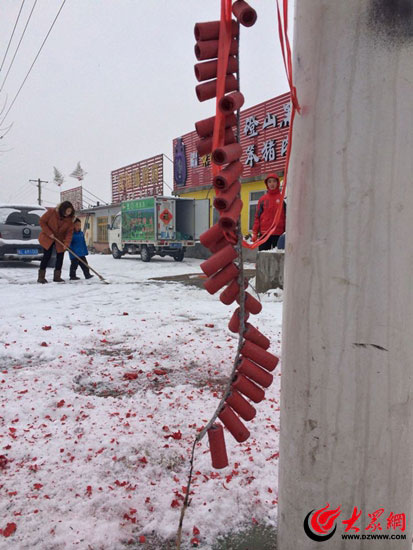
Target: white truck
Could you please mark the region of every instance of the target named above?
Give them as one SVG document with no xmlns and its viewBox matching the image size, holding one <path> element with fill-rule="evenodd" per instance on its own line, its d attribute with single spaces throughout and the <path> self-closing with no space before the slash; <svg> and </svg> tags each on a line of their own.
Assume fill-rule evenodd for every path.
<svg viewBox="0 0 413 550">
<path fill-rule="evenodd" d="M 140 254 L 142 261 L 149 262 L 154 255 L 165 256 L 172 256 L 175 261 L 182 261 L 186 247 L 194 246 L 200 235 L 209 228 L 209 199 L 199 200 L 174 197 L 153 196 L 125 201 L 121 203 L 121 210 L 114 220 L 108 232 L 109 244 L 113 257 L 119 259 L 126 254 Z"/>
</svg>

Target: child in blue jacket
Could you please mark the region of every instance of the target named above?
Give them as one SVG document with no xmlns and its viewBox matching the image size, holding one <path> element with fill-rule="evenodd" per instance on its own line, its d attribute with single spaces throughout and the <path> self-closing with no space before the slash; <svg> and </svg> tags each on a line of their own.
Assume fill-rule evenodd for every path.
<svg viewBox="0 0 413 550">
<path fill-rule="evenodd" d="M 76 218 L 74 222 L 74 230 L 70 246 L 69 248 L 75 253 L 87 264 L 86 255 L 88 255 L 88 251 L 84 236 L 84 234 L 81 230 L 81 222 L 79 218 Z M 93 277 L 88 268 L 69 252 L 69 256 L 71 261 L 70 272 L 70 280 L 79 280 L 80 278 L 76 276 L 76 271 L 79 264 L 86 279 L 89 279 Z"/>
</svg>

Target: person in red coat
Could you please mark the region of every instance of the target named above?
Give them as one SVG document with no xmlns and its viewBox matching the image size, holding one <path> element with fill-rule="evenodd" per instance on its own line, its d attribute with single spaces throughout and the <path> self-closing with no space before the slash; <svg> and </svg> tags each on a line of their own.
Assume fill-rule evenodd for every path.
<svg viewBox="0 0 413 550">
<path fill-rule="evenodd" d="M 259 236 L 265 234 L 271 227 L 280 204 L 283 201 L 280 187 L 281 187 L 279 178 L 277 174 L 273 173 L 266 176 L 265 183 L 268 190 L 266 194 L 261 197 L 258 202 L 252 232 L 252 241 L 255 242 Z M 273 230 L 267 241 L 259 246 L 259 250 L 268 250 L 276 247 L 279 238 L 285 231 L 286 209 L 284 201 L 281 211 L 280 217 L 276 226 Z"/>
<path fill-rule="evenodd" d="M 61 271 L 63 263 L 64 252 L 71 243 L 74 227 L 74 217 L 75 211 L 72 203 L 68 201 L 64 201 L 54 209 L 49 209 L 40 219 L 41 232 L 38 238 L 40 243 L 44 250 L 44 254 L 40 266 L 38 277 L 38 282 L 43 284 L 48 282 L 45 277 L 46 273 L 46 269 L 54 248 L 56 249 L 56 262 L 53 280 L 55 282 L 65 282 L 61 277 Z M 56 239 L 63 243 L 63 247 Z"/>
</svg>

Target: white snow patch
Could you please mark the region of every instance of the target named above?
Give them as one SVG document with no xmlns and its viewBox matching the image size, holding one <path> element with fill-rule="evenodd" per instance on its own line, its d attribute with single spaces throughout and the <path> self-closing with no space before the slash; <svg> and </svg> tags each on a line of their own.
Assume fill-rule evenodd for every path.
<svg viewBox="0 0 413 550">
<path fill-rule="evenodd" d="M 89 263 L 112 283 L 104 286 L 97 278 L 61 284 L 36 285 L 38 264 L 0 263 L 0 297 L 2 305 L 2 330 L 0 336 L 0 454 L 6 458 L 0 464 L 0 530 L 15 522 L 17 530 L 8 538 L 0 535 L 0 550 L 8 548 L 53 550 L 75 548 L 100 550 L 127 549 L 129 540 L 139 541 L 139 536 L 175 537 L 188 474 L 188 461 L 194 437 L 215 411 L 237 348 L 237 340 L 226 327 L 235 305 L 228 307 L 202 289 L 174 282 L 153 281 L 149 278 L 200 272 L 198 260 L 189 259 L 179 264 L 167 258 L 144 263 L 134 257 L 115 260 L 110 256 L 90 255 Z M 210 548 L 217 535 L 254 523 L 276 525 L 279 406 L 279 369 L 266 393 L 266 400 L 256 405 L 257 417 L 247 424 L 252 436 L 243 444 L 238 444 L 227 431 L 225 435 L 230 465 L 221 471 L 212 470 L 206 436 L 198 446 L 195 458 L 192 501 L 184 519 L 184 548 L 190 548 L 194 526 L 199 530 L 200 548 Z M 280 355 L 281 299 L 270 292 L 262 297 L 264 308 L 260 315 L 249 320 L 271 339 L 271 352 Z M 66 256 L 63 276 L 68 279 L 69 260 Z M 52 269 L 46 274 L 52 281 Z"/>
</svg>

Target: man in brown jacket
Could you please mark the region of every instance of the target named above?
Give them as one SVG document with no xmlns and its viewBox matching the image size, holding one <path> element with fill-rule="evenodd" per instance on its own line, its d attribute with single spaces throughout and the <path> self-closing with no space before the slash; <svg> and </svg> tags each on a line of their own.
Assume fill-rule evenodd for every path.
<svg viewBox="0 0 413 550">
<path fill-rule="evenodd" d="M 72 203 L 68 201 L 64 201 L 55 209 L 48 210 L 40 219 L 40 225 L 42 230 L 39 236 L 39 242 L 45 251 L 40 266 L 37 282 L 43 284 L 48 282 L 45 277 L 47 266 L 53 251 L 54 246 L 56 250 L 56 261 L 53 282 L 64 282 L 61 275 L 64 253 L 71 242 L 74 226 L 73 220 L 75 212 Z M 63 247 L 55 238 L 64 243 Z"/>
</svg>

